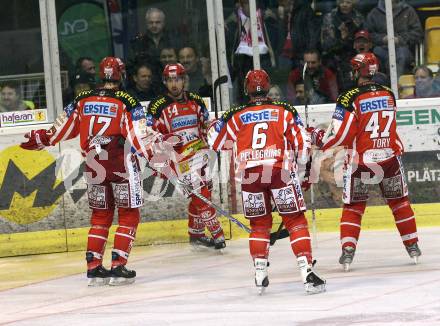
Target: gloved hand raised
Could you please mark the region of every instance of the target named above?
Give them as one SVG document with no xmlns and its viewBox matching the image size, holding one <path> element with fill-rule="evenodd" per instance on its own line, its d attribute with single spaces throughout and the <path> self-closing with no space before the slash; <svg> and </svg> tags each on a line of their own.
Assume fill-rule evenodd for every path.
<svg viewBox="0 0 440 326">
<path fill-rule="evenodd" d="M 310 135 L 312 143 L 312 144 L 317 146 L 320 147 L 323 145 L 323 140 L 325 132 L 325 131 L 319 128 L 309 127 L 307 127 L 306 130 Z"/>
</svg>

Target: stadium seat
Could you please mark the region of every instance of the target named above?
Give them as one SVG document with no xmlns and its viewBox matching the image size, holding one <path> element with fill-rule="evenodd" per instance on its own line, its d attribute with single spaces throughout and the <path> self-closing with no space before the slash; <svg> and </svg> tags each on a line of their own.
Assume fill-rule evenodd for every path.
<svg viewBox="0 0 440 326">
<path fill-rule="evenodd" d="M 404 98 L 415 95 L 414 94 L 415 81 L 413 75 L 401 75 L 398 82 L 399 88 L 399 98 Z"/>
<path fill-rule="evenodd" d="M 429 17 L 426 21 L 425 27 L 426 57 L 426 61 L 425 59 L 426 64 L 437 64 L 440 60 L 440 16 Z"/>
</svg>

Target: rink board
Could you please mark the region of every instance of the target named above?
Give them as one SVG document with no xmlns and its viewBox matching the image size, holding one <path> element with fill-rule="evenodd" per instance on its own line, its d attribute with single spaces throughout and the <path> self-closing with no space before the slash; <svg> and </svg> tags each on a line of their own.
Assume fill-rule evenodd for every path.
<svg viewBox="0 0 440 326">
<path fill-rule="evenodd" d="M 87 200 L 86 187 L 82 174 L 84 164 L 78 148 L 78 140 L 69 141 L 42 151 L 24 151 L 17 146 L 23 139 L 23 134 L 31 128 L 47 128 L 51 125 L 23 126 L 0 128 L 0 256 L 20 255 L 83 249 L 90 217 Z M 399 101 L 397 119 L 399 131 L 407 151 L 403 158 L 409 183 L 411 198 L 414 203 L 436 203 L 440 197 L 440 136 L 439 132 L 440 118 L 440 109 L 439 100 L 422 99 Z M 141 209 L 141 226 L 139 232 L 138 244 L 167 243 L 187 241 L 186 222 L 187 200 L 168 182 L 153 175 L 151 170 L 143 168 L 145 206 Z M 233 184 L 229 172 L 229 159 L 222 154 L 222 172 L 214 174 L 214 184 L 213 201 L 219 204 L 219 177 L 223 185 L 223 207 L 230 212 L 241 212 L 241 198 L 238 184 L 235 198 L 231 195 L 229 187 Z M 323 210 L 340 207 L 340 188 L 333 190 L 326 181 L 316 186 L 315 206 L 324 212 L 338 212 L 338 210 Z M 334 105 L 318 105 L 309 107 L 310 124 L 325 126 L 331 118 Z M 384 201 L 374 192 L 369 205 L 381 205 Z M 238 236 L 241 231 L 233 226 L 233 237 Z M 333 217 L 336 225 L 339 213 L 327 213 Z M 303 108 L 298 106 L 299 113 L 304 117 Z M 310 202 L 306 193 L 306 203 Z M 229 222 L 225 227 L 229 231 Z M 145 162 L 140 163 L 145 167 Z"/>
<path fill-rule="evenodd" d="M 69 251 L 82 251 L 86 248 L 88 228 L 78 228 L 74 229 L 43 231 L 0 235 L 0 257 Z M 175 220 L 174 221 L 146 222 L 139 225 L 136 238 L 135 246 L 171 243 L 187 242 L 187 220 Z M 362 230 L 389 230 L 395 228 L 394 220 L 388 206 L 373 206 L 367 208 L 362 221 Z M 415 204 L 413 206 L 418 227 L 440 226 L 440 204 Z M 339 222 L 341 209 L 318 209 L 316 213 L 317 232 L 335 232 L 339 230 Z M 222 216 L 221 221 L 227 239 L 235 239 L 249 236 L 246 232 L 232 224 Z M 111 248 L 116 225 L 110 229 L 109 241 L 106 248 Z M 274 213 L 274 230 L 278 227 L 280 220 L 279 215 Z M 245 224 L 249 226 L 249 221 L 245 219 L 243 215 L 237 213 L 236 217 Z M 311 211 L 306 213 L 311 231 L 312 226 Z"/>
</svg>

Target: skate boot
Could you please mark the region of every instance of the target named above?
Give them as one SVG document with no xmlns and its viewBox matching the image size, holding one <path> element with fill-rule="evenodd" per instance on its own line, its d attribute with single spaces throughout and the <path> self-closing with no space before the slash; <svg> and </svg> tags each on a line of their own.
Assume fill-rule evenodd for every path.
<svg viewBox="0 0 440 326">
<path fill-rule="evenodd" d="M 89 286 L 103 286 L 109 283 L 110 273 L 110 271 L 105 268 L 101 265 L 100 265 L 95 268 L 87 271 L 88 285 Z"/>
<path fill-rule="evenodd" d="M 210 248 L 215 247 L 215 244 L 214 239 L 204 236 L 202 237 L 190 237 L 190 243 L 194 249 Z"/>
<path fill-rule="evenodd" d="M 124 266 L 126 265 L 121 265 L 116 267 L 112 267 L 111 272 L 111 277 L 109 283 L 109 285 L 113 286 L 117 286 L 122 285 L 131 284 L 135 282 L 136 272 L 133 270 L 129 270 Z"/>
<path fill-rule="evenodd" d="M 223 250 L 226 246 L 225 240 L 223 236 L 218 237 L 220 238 L 214 239 L 214 247 L 215 249 L 221 251 L 219 252 L 223 252 Z"/>
<path fill-rule="evenodd" d="M 312 268 L 315 262 L 312 265 L 308 263 L 306 256 L 301 256 L 297 258 L 298 265 L 304 285 L 306 293 L 309 294 L 315 294 L 320 293 L 325 291 L 325 287 L 326 281 L 315 273 Z"/>
<path fill-rule="evenodd" d="M 342 265 L 345 272 L 348 272 L 350 268 L 350 264 L 352 263 L 354 256 L 355 252 L 355 248 L 351 247 L 352 246 L 348 246 L 343 248 L 342 249 L 342 253 L 340 258 L 339 259 L 339 263 Z"/>
<path fill-rule="evenodd" d="M 269 283 L 267 268 L 269 265 L 268 260 L 264 258 L 255 258 L 254 260 L 255 272 L 255 283 L 259 295 L 262 295 L 266 288 L 268 287 Z"/>
<path fill-rule="evenodd" d="M 405 246 L 406 249 L 411 259 L 412 257 L 416 265 L 417 263 L 418 265 L 418 260 L 422 253 L 418 246 L 417 242 L 413 243 L 413 244 Z"/>
</svg>

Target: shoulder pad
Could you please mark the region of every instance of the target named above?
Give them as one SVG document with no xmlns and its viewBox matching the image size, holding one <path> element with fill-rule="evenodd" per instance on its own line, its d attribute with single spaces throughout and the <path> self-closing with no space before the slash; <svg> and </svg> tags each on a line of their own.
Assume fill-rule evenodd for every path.
<svg viewBox="0 0 440 326">
<path fill-rule="evenodd" d="M 127 111 L 129 111 L 134 108 L 140 106 L 140 102 L 134 97 L 126 92 L 122 90 L 119 90 L 115 92 L 115 97 L 120 100 L 126 105 Z"/>
<path fill-rule="evenodd" d="M 222 116 L 222 120 L 226 122 L 227 121 L 236 113 L 244 109 L 245 109 L 246 105 L 242 105 L 240 106 L 236 106 L 231 108 L 225 112 L 224 112 Z"/>
<path fill-rule="evenodd" d="M 198 102 L 202 102 L 204 105 L 204 100 L 197 94 L 193 93 L 189 92 L 191 93 L 188 93 L 188 95 L 190 99 L 195 101 Z"/>
<path fill-rule="evenodd" d="M 337 101 L 337 105 L 341 106 L 348 111 L 353 111 L 352 103 L 353 103 L 356 97 L 361 91 L 359 87 L 355 87 L 344 92 L 338 96 Z"/>
<path fill-rule="evenodd" d="M 283 101 L 273 101 L 273 104 L 279 106 L 281 106 L 288 111 L 292 112 L 294 115 L 298 114 L 296 108 L 291 104 L 287 102 Z"/>
<path fill-rule="evenodd" d="M 161 113 L 165 107 L 170 104 L 170 99 L 166 96 L 158 96 L 150 102 L 147 108 L 147 113 L 152 115 L 155 117 L 159 117 Z"/>
</svg>

